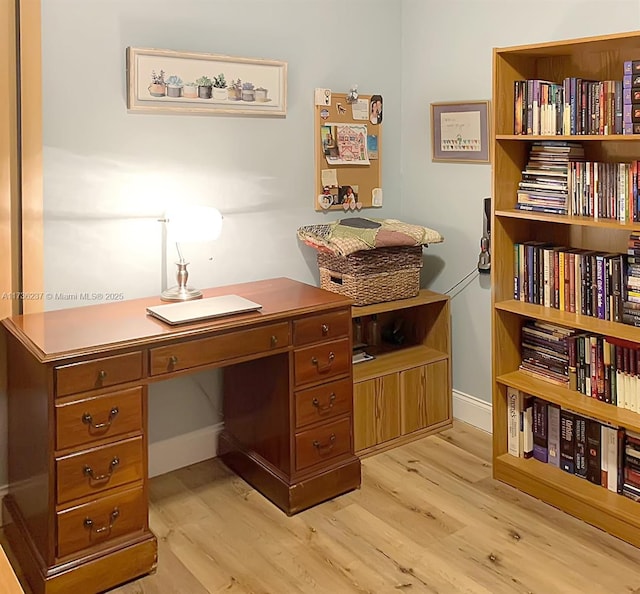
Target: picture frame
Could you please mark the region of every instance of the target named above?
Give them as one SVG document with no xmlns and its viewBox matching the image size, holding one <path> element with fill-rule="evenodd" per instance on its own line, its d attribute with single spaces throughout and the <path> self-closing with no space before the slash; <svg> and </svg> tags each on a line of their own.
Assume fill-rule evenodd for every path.
<svg viewBox="0 0 640 594">
<path fill-rule="evenodd" d="M 175 114 L 179 113 L 213 115 L 221 114 L 286 117 L 287 63 L 282 61 L 236 57 L 214 54 L 147 48 L 128 47 L 126 51 L 127 91 L 127 110 L 137 112 Z"/>
<path fill-rule="evenodd" d="M 445 162 L 476 163 L 485 164 L 491 162 L 490 147 L 490 115 L 488 99 L 479 101 L 453 102 L 443 102 L 431 103 L 431 122 L 432 162 Z"/>
</svg>

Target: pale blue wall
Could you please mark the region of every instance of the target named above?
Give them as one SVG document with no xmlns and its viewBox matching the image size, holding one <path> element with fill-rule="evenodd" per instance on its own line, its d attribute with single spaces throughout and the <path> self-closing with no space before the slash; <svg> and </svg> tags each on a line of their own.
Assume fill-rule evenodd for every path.
<svg viewBox="0 0 640 594">
<path fill-rule="evenodd" d="M 492 98 L 492 48 L 636 30 L 640 27 L 640 2 L 636 0 L 537 0 L 402 0 L 402 75 L 402 191 L 401 218 L 433 226 L 443 233 L 446 242 L 430 247 L 427 252 L 444 261 L 445 267 L 432 266 L 427 282 L 434 291 L 446 292 L 476 267 L 482 230 L 482 198 L 491 196 L 491 169 L 489 165 L 440 163 L 431 163 L 431 145 L 430 102 L 484 100 Z M 491 402 L 490 308 L 491 304 L 491 288 L 488 276 L 473 277 L 452 292 L 453 385 L 456 391 Z"/>
</svg>

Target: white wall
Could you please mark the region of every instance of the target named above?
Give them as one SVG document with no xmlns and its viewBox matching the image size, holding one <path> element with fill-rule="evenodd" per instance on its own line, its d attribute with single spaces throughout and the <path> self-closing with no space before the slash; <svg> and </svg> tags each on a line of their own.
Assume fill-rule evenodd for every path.
<svg viewBox="0 0 640 594">
<path fill-rule="evenodd" d="M 315 254 L 296 240 L 295 231 L 300 225 L 338 218 L 342 213 L 323 214 L 313 211 L 313 89 L 321 86 L 344 92 L 355 82 L 363 93 L 382 93 L 385 99 L 383 183 L 386 207 L 367 215 L 392 216 L 434 227 L 445 235 L 445 243 L 428 247 L 423 284 L 444 292 L 475 268 L 482 225 L 481 198 L 490 195 L 490 166 L 431 163 L 429 103 L 491 98 L 491 51 L 493 47 L 638 29 L 640 0 L 401 0 L 85 0 L 43 0 L 43 101 L 45 188 L 45 285 L 49 292 L 122 291 L 126 298 L 159 294 L 163 275 L 158 217 L 171 199 L 216 205 L 226 217 L 221 240 L 188 254 L 194 285 L 209 286 L 283 275 L 316 284 Z M 124 49 L 128 46 L 178 49 L 288 61 L 288 114 L 285 119 L 127 114 L 126 110 Z M 454 389 L 490 403 L 490 288 L 487 277 L 473 279 L 453 291 L 453 355 Z M 152 444 L 170 443 L 182 433 L 200 434 L 220 421 L 216 372 L 152 387 L 149 436 Z M 6 484 L 6 458 L 0 459 L 0 485 Z M 50 301 L 47 308 L 79 304 Z"/>
<path fill-rule="evenodd" d="M 481 100 L 490 99 L 492 91 L 492 48 L 628 31 L 640 28 L 640 0 L 537 0 L 403 0 L 402 29 L 402 197 L 401 218 L 426 224 L 440 230 L 445 237 L 445 242 L 431 247 L 426 251 L 447 264 L 443 267 L 432 267 L 427 281 L 433 290 L 446 292 L 476 267 L 482 230 L 482 198 L 491 196 L 491 169 L 489 165 L 438 163 L 431 162 L 431 145 L 430 102 Z M 485 275 L 471 277 L 452 292 L 453 387 L 456 392 L 491 403 L 491 322 L 490 318 L 491 290 L 490 279 Z"/>
</svg>

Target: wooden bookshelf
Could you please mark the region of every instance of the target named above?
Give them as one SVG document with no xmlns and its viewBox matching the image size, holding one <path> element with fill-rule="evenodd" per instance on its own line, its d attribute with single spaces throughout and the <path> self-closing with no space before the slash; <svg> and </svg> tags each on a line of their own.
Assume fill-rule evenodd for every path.
<svg viewBox="0 0 640 594">
<path fill-rule="evenodd" d="M 579 77 L 596 80 L 623 79 L 623 61 L 640 59 L 640 31 L 621 34 L 496 49 L 493 56 L 493 117 L 495 134 L 493 138 L 492 293 L 493 472 L 495 478 L 507 483 L 635 545 L 640 547 L 640 504 L 537 460 L 525 460 L 507 454 L 507 387 L 513 387 L 582 414 L 616 425 L 638 431 L 640 424 L 639 414 L 591 399 L 575 391 L 562 388 L 518 371 L 522 325 L 529 319 L 541 319 L 585 331 L 640 342 L 640 330 L 633 327 L 514 300 L 514 244 L 534 239 L 561 246 L 610 252 L 625 253 L 629 233 L 640 228 L 640 223 L 534 213 L 516 210 L 517 189 L 533 140 L 569 140 L 583 143 L 586 160 L 620 162 L 640 159 L 640 136 L 607 135 L 547 136 L 514 135 L 514 84 L 515 80 L 540 79 L 562 82 L 565 77 Z"/>
</svg>

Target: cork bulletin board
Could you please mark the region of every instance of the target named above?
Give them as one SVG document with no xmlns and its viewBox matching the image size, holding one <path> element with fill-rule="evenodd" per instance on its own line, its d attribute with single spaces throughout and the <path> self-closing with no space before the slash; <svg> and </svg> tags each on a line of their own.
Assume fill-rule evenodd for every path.
<svg viewBox="0 0 640 594">
<path fill-rule="evenodd" d="M 347 103 L 347 94 L 331 93 L 329 105 L 315 105 L 314 133 L 315 151 L 315 190 L 314 203 L 316 211 L 337 210 L 356 212 L 363 208 L 382 207 L 381 167 L 382 163 L 382 97 L 378 95 L 359 95 L 356 103 Z"/>
</svg>

